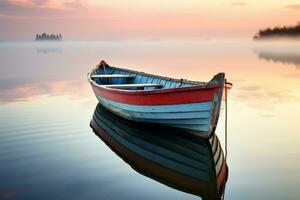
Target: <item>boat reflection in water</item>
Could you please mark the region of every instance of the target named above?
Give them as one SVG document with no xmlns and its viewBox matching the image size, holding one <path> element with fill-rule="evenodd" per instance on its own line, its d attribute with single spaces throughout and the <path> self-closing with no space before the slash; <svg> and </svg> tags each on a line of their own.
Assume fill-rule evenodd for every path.
<svg viewBox="0 0 300 200">
<path fill-rule="evenodd" d="M 225 188 L 228 174 L 228 170 L 218 137 L 214 136 L 209 140 L 185 133 L 181 130 L 153 125 L 128 121 L 115 115 L 108 111 L 98 103 L 91 122 L 91 126 L 96 134 L 119 156 L 133 168 L 138 172 L 157 181 L 181 191 L 197 195 L 204 199 L 221 199 Z"/>
</svg>

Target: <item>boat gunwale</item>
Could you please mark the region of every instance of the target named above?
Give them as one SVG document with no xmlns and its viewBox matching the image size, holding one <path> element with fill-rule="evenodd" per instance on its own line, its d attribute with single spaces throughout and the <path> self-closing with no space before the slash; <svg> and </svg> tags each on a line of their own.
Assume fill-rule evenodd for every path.
<svg viewBox="0 0 300 200">
<path fill-rule="evenodd" d="M 165 80 L 172 81 L 181 82 L 181 80 L 185 83 L 194 84 L 196 87 L 196 85 L 200 85 L 207 86 L 208 82 L 195 81 L 186 79 L 179 79 L 163 76 L 158 75 L 154 74 L 147 73 L 139 71 L 128 69 L 126 69 L 118 67 L 112 66 L 108 66 L 111 68 L 119 70 L 126 71 L 132 73 L 134 73 L 142 75 L 151 76 L 157 78 L 159 78 Z M 229 82 L 227 82 L 225 83 L 230 85 L 230 88 L 233 84 Z M 93 72 L 99 68 L 95 68 L 92 72 Z"/>
<path fill-rule="evenodd" d="M 95 71 L 99 68 L 96 68 L 92 70 L 92 72 L 87 74 L 89 82 L 94 86 L 98 87 L 99 88 L 108 92 L 122 94 L 130 95 L 143 94 L 143 95 L 150 94 L 157 94 L 172 93 L 189 91 L 196 90 L 207 90 L 219 88 L 220 86 L 219 84 L 209 85 L 208 82 L 201 82 L 191 81 L 184 79 L 183 78 L 183 82 L 192 84 L 196 84 L 195 85 L 189 86 L 178 87 L 149 90 L 128 90 L 113 88 L 108 88 L 104 86 L 106 85 L 101 85 L 95 82 L 91 77 Z M 181 81 L 181 79 L 175 79 L 167 77 L 164 77 L 160 76 L 132 70 L 119 68 L 110 66 L 111 68 L 139 74 L 141 75 L 145 75 L 171 81 Z M 229 89 L 231 88 L 232 84 L 233 83 L 225 82 L 229 85 Z"/>
<path fill-rule="evenodd" d="M 197 90 L 202 89 L 202 90 L 206 90 L 218 88 L 221 86 L 217 85 L 208 87 L 200 86 L 202 85 L 196 86 L 181 87 L 173 88 L 160 89 L 150 90 L 125 90 L 114 88 L 108 88 L 104 86 L 106 85 L 99 85 L 94 81 L 93 80 L 92 85 L 104 90 L 109 91 L 107 92 L 122 94 L 131 95 L 144 94 L 142 95 L 151 94 L 158 94 L 173 93 L 189 91 Z"/>
</svg>

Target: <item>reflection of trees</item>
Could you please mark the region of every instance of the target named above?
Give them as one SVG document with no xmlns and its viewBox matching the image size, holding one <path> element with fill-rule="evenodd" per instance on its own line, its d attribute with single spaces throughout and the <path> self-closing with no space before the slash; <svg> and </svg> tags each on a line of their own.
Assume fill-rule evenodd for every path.
<svg viewBox="0 0 300 200">
<path fill-rule="evenodd" d="M 297 69 L 300 69 L 300 54 L 290 53 L 282 53 L 267 51 L 256 50 L 255 52 L 256 52 L 259 58 L 259 59 L 263 59 L 269 61 L 277 62 L 279 63 L 295 65 Z"/>
<path fill-rule="evenodd" d="M 54 53 L 63 53 L 63 52 L 62 48 L 54 48 L 46 47 L 44 48 L 39 48 L 35 49 L 37 50 L 37 53 L 45 54 Z"/>
</svg>

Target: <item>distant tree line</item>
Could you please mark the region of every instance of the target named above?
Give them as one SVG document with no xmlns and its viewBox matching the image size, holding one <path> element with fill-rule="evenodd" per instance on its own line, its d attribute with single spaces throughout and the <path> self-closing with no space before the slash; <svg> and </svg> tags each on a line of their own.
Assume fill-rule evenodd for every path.
<svg viewBox="0 0 300 200">
<path fill-rule="evenodd" d="M 259 30 L 259 31 L 253 38 L 254 40 L 267 38 L 286 37 L 300 37 L 300 22 L 295 26 L 291 26 L 287 27 L 287 26 L 280 27 L 270 28 Z"/>
<path fill-rule="evenodd" d="M 62 35 L 60 34 L 50 34 L 42 33 L 41 35 L 37 34 L 36 35 L 35 41 L 36 40 L 62 40 Z"/>
</svg>

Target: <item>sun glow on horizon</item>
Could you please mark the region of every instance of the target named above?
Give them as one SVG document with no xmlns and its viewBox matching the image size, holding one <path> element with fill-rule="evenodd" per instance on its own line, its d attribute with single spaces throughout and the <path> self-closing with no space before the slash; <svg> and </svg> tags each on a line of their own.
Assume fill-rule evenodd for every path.
<svg viewBox="0 0 300 200">
<path fill-rule="evenodd" d="M 259 28 L 288 25 L 293 25 L 300 21 L 300 2 L 290 1 L 284 2 L 277 0 L 271 2 L 251 1 L 227 1 L 223 0 L 213 1 L 204 1 L 189 0 L 185 1 L 175 0 L 171 1 L 167 0 L 164 1 L 156 0 L 151 1 L 139 0 L 111 1 L 107 0 L 64 0 L 60 1 L 54 0 L 5 0 L 0 3 L 0 25 L 3 27 L 0 33 L 0 38 L 16 38 L 29 37 L 38 32 L 61 32 L 66 35 L 71 39 L 83 39 L 90 38 L 94 39 L 117 38 L 163 38 L 167 37 L 176 38 L 185 37 L 189 38 L 193 37 L 204 38 L 227 38 L 244 37 L 251 38 Z"/>
</svg>

